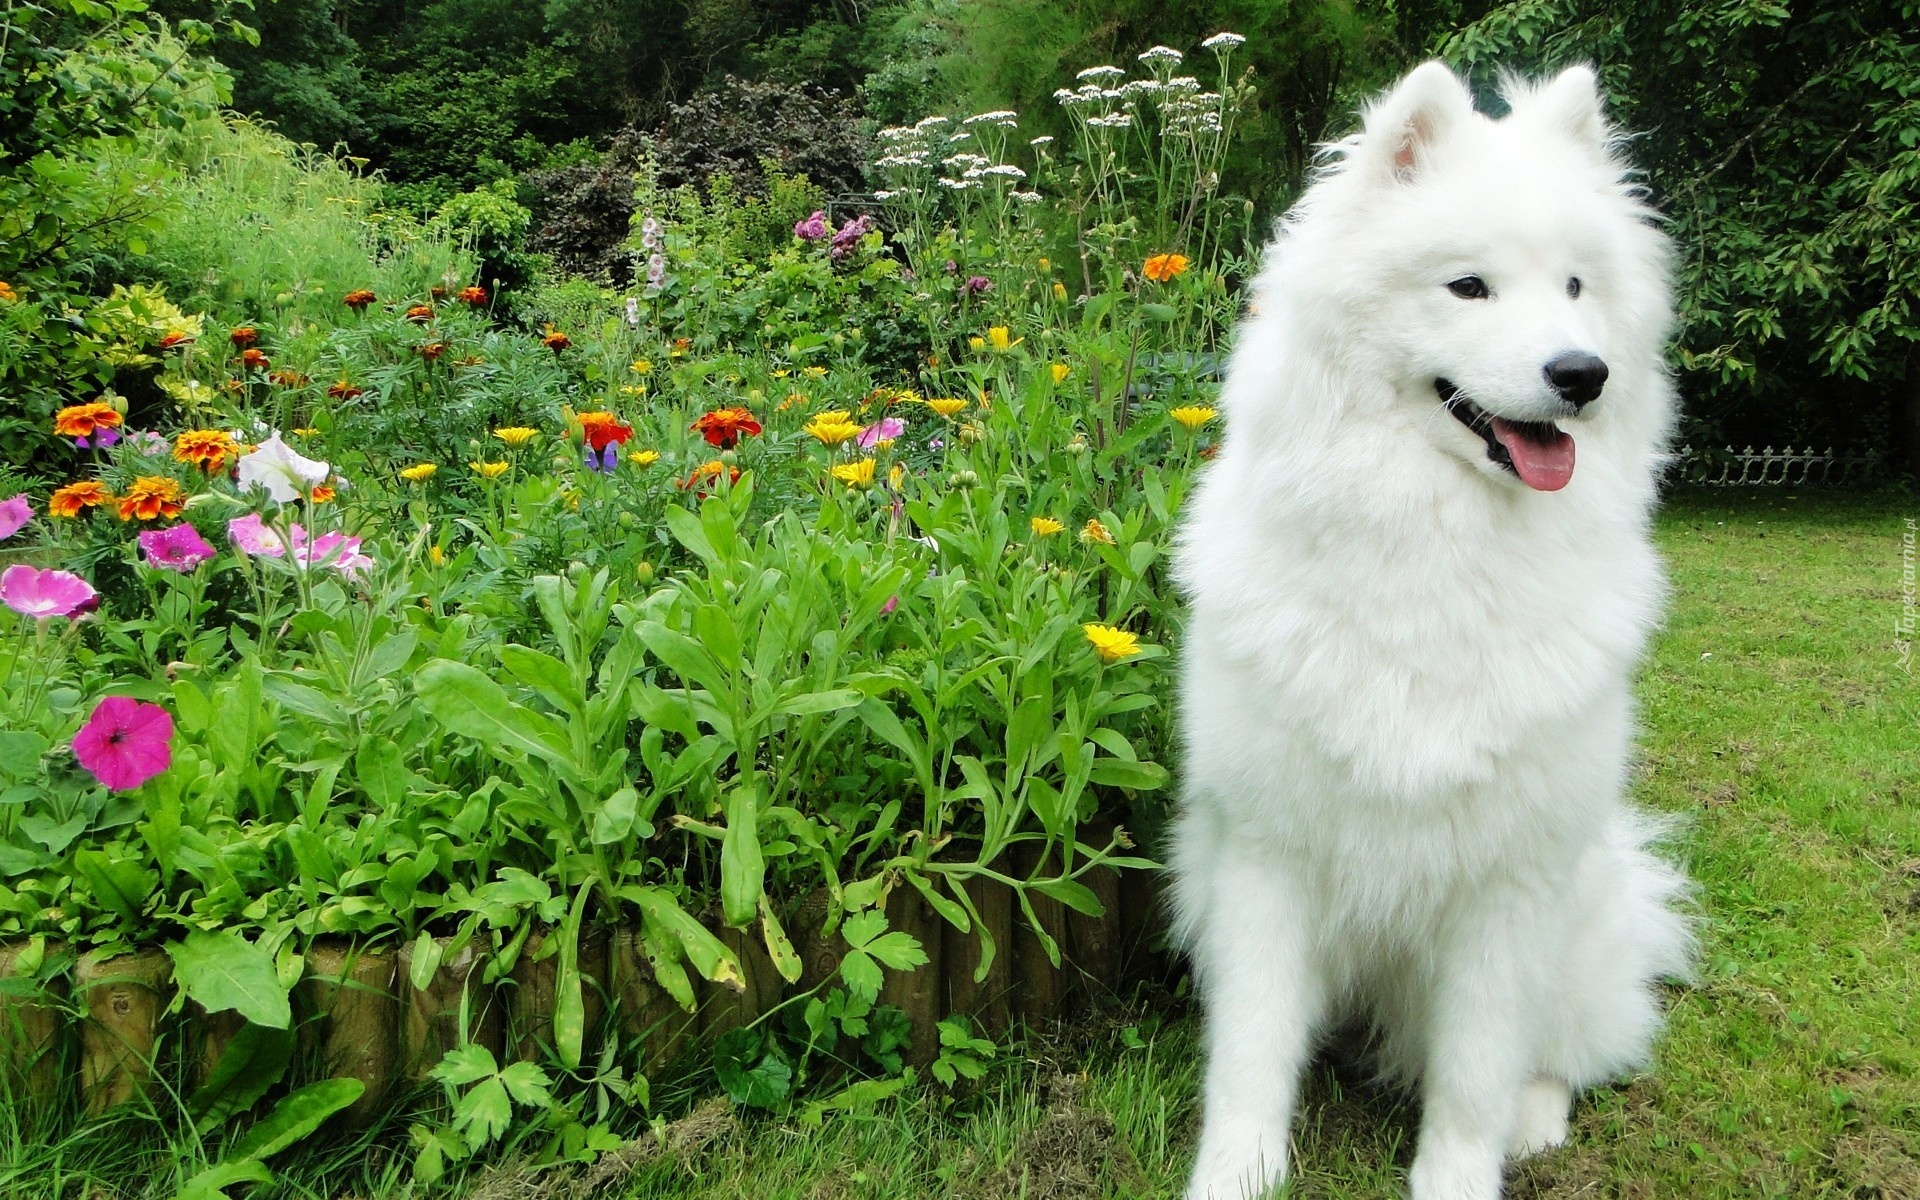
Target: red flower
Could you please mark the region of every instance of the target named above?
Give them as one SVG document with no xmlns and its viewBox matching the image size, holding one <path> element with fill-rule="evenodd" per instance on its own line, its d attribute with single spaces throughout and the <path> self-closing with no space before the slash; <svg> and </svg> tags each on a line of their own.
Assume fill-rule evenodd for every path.
<svg viewBox="0 0 1920 1200">
<path fill-rule="evenodd" d="M 256 348 L 249 348 L 242 351 L 241 360 L 244 369 L 266 369 L 271 365 L 270 361 L 263 351 Z"/>
<path fill-rule="evenodd" d="M 362 311 L 376 301 L 377 297 L 373 291 L 364 288 L 348 292 L 342 299 L 342 303 L 357 312 Z"/>
<path fill-rule="evenodd" d="M 353 385 L 344 378 L 326 388 L 327 397 L 344 401 L 349 401 L 357 398 L 363 394 L 363 390 Z"/>
<path fill-rule="evenodd" d="M 268 379 L 275 384 L 285 387 L 304 387 L 312 382 L 311 378 L 298 372 L 290 370 L 279 370 L 271 373 Z"/>
<path fill-rule="evenodd" d="M 568 349 L 571 344 L 570 338 L 564 333 L 557 330 L 550 324 L 544 327 L 546 331 L 541 340 L 542 344 L 557 353 Z"/>
<path fill-rule="evenodd" d="M 727 474 L 731 483 L 737 483 L 741 476 L 739 469 L 719 460 L 715 460 L 696 467 L 685 480 L 678 482 L 676 486 L 681 490 L 688 490 L 700 495 L 704 495 L 708 487 L 719 479 L 722 474 Z"/>
<path fill-rule="evenodd" d="M 243 350 L 256 345 L 258 341 L 258 332 L 254 327 L 242 326 L 233 329 L 230 333 L 230 342 L 236 350 Z"/>
<path fill-rule="evenodd" d="M 733 448 L 742 437 L 762 433 L 762 426 L 745 407 L 729 407 L 706 412 L 692 424 L 692 429 L 701 433 L 708 443 L 723 450 Z"/>
<path fill-rule="evenodd" d="M 405 319 L 410 322 L 424 324 L 431 320 L 434 314 L 432 307 L 428 305 L 414 305 L 409 308 L 405 315 Z"/>
<path fill-rule="evenodd" d="M 580 413 L 576 418 L 582 428 L 589 448 L 596 454 L 603 452 L 609 444 L 624 444 L 633 436 L 633 428 L 608 411 Z"/>
<path fill-rule="evenodd" d="M 438 360 L 448 347 L 446 342 L 433 342 L 413 347 L 415 351 L 429 362 Z"/>
<path fill-rule="evenodd" d="M 488 297 L 484 288 L 477 286 L 470 286 L 465 288 L 458 294 L 458 298 L 473 307 L 484 307 L 488 302 Z"/>
<path fill-rule="evenodd" d="M 445 299 L 448 294 L 448 290 L 445 286 L 435 285 L 430 287 L 430 300 L 437 302 Z"/>
<path fill-rule="evenodd" d="M 157 345 L 160 350 L 167 350 L 191 342 L 195 339 L 183 331 L 171 331 L 160 338 Z"/>
</svg>

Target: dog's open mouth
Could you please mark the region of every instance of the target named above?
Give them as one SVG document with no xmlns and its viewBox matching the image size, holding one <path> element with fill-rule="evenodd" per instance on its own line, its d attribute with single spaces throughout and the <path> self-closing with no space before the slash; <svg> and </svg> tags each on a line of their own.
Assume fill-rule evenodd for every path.
<svg viewBox="0 0 1920 1200">
<path fill-rule="evenodd" d="M 1551 422 L 1517 422 L 1489 414 L 1460 392 L 1458 388 L 1445 379 L 1435 379 L 1435 390 L 1447 411 L 1486 442 L 1488 459 L 1511 471 L 1534 490 L 1555 491 L 1565 487 L 1573 474 L 1575 459 L 1574 439 Z"/>
</svg>

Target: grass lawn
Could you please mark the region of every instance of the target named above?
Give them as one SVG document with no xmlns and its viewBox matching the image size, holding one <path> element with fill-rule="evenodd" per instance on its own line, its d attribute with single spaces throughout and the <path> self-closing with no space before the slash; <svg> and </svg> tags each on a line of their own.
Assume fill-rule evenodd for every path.
<svg viewBox="0 0 1920 1200">
<path fill-rule="evenodd" d="M 1641 681 L 1646 750 L 1636 789 L 1643 802 L 1686 822 L 1677 849 L 1698 884 L 1705 946 L 1697 981 L 1673 990 L 1670 1022 L 1653 1072 L 1581 1100 L 1569 1146 L 1510 1172 L 1509 1197 L 1843 1197 L 1855 1200 L 1920 1198 L 1920 682 L 1898 669 L 1892 631 L 1901 606 L 1901 528 L 1920 513 L 1920 497 L 1761 493 L 1677 496 L 1658 524 L 1676 588 L 1670 618 Z M 505 1170 L 469 1182 L 467 1200 L 550 1200 L 587 1195 L 634 1200 L 826 1200 L 915 1197 L 973 1200 L 1178 1196 L 1195 1129 L 1196 1027 L 1185 1004 L 1163 997 L 1095 1018 L 1061 1042 L 1033 1046 L 963 1101 L 926 1089 L 807 1129 L 798 1120 L 736 1115 L 710 1103 L 581 1178 Z M 1414 1107 L 1328 1065 L 1316 1069 L 1296 1131 L 1295 1197 L 1379 1200 L 1399 1196 L 1413 1143 Z M 175 1175 L 106 1130 L 47 1149 L 0 1120 L 0 1196 L 170 1196 Z M 283 1157 L 276 1195 L 380 1198 L 405 1193 L 399 1155 L 316 1145 Z"/>
</svg>

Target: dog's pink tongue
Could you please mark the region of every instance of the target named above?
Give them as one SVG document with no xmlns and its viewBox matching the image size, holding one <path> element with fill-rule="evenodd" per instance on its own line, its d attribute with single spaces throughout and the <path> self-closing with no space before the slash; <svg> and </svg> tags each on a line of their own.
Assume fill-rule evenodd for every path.
<svg viewBox="0 0 1920 1200">
<path fill-rule="evenodd" d="M 1495 437 L 1505 447 L 1520 478 L 1531 488 L 1542 491 L 1556 491 L 1566 486 L 1573 474 L 1575 458 L 1575 442 L 1569 434 L 1556 430 L 1544 437 L 1538 435 L 1548 427 L 1515 424 L 1494 416 L 1492 426 Z"/>
</svg>

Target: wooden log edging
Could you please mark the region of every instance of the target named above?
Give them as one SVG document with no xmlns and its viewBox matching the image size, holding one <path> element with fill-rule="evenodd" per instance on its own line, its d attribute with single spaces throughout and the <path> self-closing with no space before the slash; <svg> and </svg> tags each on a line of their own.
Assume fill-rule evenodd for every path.
<svg viewBox="0 0 1920 1200">
<path fill-rule="evenodd" d="M 1021 1024 L 1036 1027 L 1122 992 L 1160 961 L 1150 946 L 1161 926 L 1151 872 L 1106 870 L 1080 876 L 1106 910 L 1100 918 L 1080 914 L 1031 888 L 1026 894 L 1035 916 L 1056 940 L 1062 961 L 1054 966 L 1012 887 L 979 875 L 963 883 L 979 924 L 994 940 L 997 954 L 982 974 L 980 940 L 951 926 L 908 880 L 897 881 L 884 901 L 889 927 L 917 938 L 929 962 L 915 971 L 886 970 L 879 1001 L 904 1011 L 913 1030 L 906 1061 L 924 1065 L 938 1055 L 938 1022 L 951 1014 L 966 1014 L 987 1035 L 999 1038 Z M 471 942 L 444 957 L 420 988 L 413 985 L 414 945 L 371 949 L 337 939 L 318 939 L 306 950 L 306 973 L 296 989 L 300 1067 L 292 1084 L 319 1078 L 359 1078 L 364 1095 L 339 1119 L 355 1126 L 373 1118 L 401 1083 L 419 1084 L 463 1039 L 486 1047 L 500 1059 L 541 1061 L 551 1054 L 558 955 L 539 953 L 549 933 L 535 931 L 499 985 L 489 981 L 484 947 Z M 33 989 L 3 986 L 18 977 L 23 943 L 0 945 L 0 1067 L 24 1094 L 54 1097 L 60 1092 L 65 1013 L 77 1014 L 78 1087 L 84 1108 L 94 1114 L 152 1094 L 160 1053 L 184 1060 L 187 1076 L 205 1076 L 239 1031 L 233 1013 L 190 1013 L 184 1039 L 161 1036 L 171 985 L 171 960 L 161 949 L 83 953 L 71 969 L 71 1009 L 63 1003 L 59 978 Z M 788 986 L 768 955 L 758 929 L 714 928 L 743 966 L 740 989 L 695 980 L 695 1011 L 685 1011 L 658 979 L 637 928 L 603 928 L 584 933 L 579 957 L 586 1022 L 583 1059 L 598 1054 L 608 1033 L 639 1046 L 641 1071 L 651 1074 L 765 1015 L 795 993 L 831 982 L 844 945 L 824 932 L 829 900 L 823 888 L 800 900 L 787 922 L 801 961 L 801 979 Z M 1022 843 L 1000 865 L 1016 877 L 1031 877 L 1044 852 L 1039 843 Z"/>
</svg>

